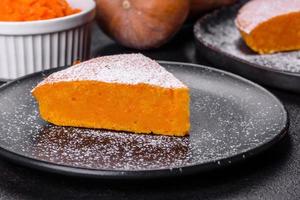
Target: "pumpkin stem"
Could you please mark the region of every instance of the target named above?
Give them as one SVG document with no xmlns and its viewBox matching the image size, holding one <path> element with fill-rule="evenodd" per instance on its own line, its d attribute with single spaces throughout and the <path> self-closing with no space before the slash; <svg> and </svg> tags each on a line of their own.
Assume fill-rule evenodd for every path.
<svg viewBox="0 0 300 200">
<path fill-rule="evenodd" d="M 123 8 L 127 10 L 128 9 L 130 9 L 131 5 L 129 0 L 124 0 L 122 4 Z"/>
</svg>

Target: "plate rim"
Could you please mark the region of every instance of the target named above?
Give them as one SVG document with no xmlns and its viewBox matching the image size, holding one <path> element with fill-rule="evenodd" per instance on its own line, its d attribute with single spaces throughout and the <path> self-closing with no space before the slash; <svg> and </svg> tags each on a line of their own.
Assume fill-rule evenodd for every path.
<svg viewBox="0 0 300 200">
<path fill-rule="evenodd" d="M 202 17 L 198 19 L 194 25 L 193 31 L 196 42 L 207 48 L 207 49 L 216 53 L 222 54 L 227 57 L 241 63 L 245 64 L 249 66 L 254 67 L 260 70 L 264 70 L 270 72 L 271 72 L 282 75 L 290 76 L 298 78 L 300 78 L 300 72 L 294 72 L 283 70 L 276 69 L 257 64 L 258 63 L 253 63 L 249 61 L 243 59 L 234 55 L 221 50 L 221 49 L 214 46 L 204 41 L 202 37 L 198 37 L 199 33 L 198 31 L 202 26 L 203 28 L 203 23 L 206 23 L 209 19 L 214 17 L 221 12 L 223 12 L 230 9 L 234 9 L 234 7 L 239 6 L 244 4 L 245 3 L 241 3 L 239 4 L 230 6 L 215 10 L 213 12 L 206 14 Z"/>
<path fill-rule="evenodd" d="M 282 102 L 273 94 L 262 86 L 238 75 L 222 70 L 213 68 L 208 66 L 190 63 L 167 61 L 157 61 L 163 65 L 175 65 L 192 67 L 215 72 L 229 76 L 247 83 L 262 91 L 274 100 L 278 102 L 278 104 L 283 112 L 284 118 L 284 126 L 280 132 L 265 142 L 254 148 L 246 150 L 232 156 L 212 161 L 207 161 L 200 164 L 195 164 L 172 168 L 145 169 L 143 170 L 118 170 L 96 169 L 89 169 L 81 167 L 68 166 L 68 165 L 52 163 L 27 156 L 11 151 L 0 146 L 0 155 L 13 162 L 19 164 L 42 171 L 71 176 L 92 178 L 113 179 L 143 179 L 167 177 L 192 174 L 198 172 L 210 171 L 235 164 L 254 156 L 255 156 L 268 149 L 279 142 L 288 133 L 289 127 L 289 116 Z M 44 77 L 44 74 L 52 71 L 54 72 L 68 67 L 57 68 L 44 70 L 23 76 L 0 86 L 0 92 L 13 85 L 23 80 L 40 75 Z"/>
</svg>

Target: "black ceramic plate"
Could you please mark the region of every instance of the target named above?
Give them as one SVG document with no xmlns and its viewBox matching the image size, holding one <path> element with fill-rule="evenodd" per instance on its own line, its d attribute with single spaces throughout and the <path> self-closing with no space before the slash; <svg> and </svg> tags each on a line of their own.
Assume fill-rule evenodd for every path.
<svg viewBox="0 0 300 200">
<path fill-rule="evenodd" d="M 241 1 L 241 3 L 234 6 L 222 9 L 207 15 L 198 21 L 195 25 L 194 32 L 199 53 L 216 66 L 243 76 L 256 82 L 270 86 L 288 90 L 296 92 L 300 92 L 300 51 L 273 54 L 269 55 L 260 55 L 255 53 L 246 46 L 234 24 L 234 20 L 240 7 L 245 1 Z"/>
<path fill-rule="evenodd" d="M 70 175 L 107 178 L 147 178 L 187 174 L 203 171 L 225 166 L 244 159 L 269 147 L 280 140 L 287 131 L 287 114 L 283 106 L 278 99 L 261 87 L 235 75 L 212 69 L 202 66 L 182 63 L 160 62 L 164 67 L 189 86 L 191 93 L 191 122 L 192 126 L 189 137 L 173 137 L 154 135 L 143 135 L 102 130 L 98 130 L 67 127 L 60 127 L 47 123 L 40 118 L 37 105 L 30 93 L 31 89 L 47 75 L 55 71 L 53 70 L 33 74 L 7 84 L 0 89 L 0 126 L 1 130 L 0 139 L 0 153 L 9 159 L 28 166 L 47 171 Z"/>
</svg>

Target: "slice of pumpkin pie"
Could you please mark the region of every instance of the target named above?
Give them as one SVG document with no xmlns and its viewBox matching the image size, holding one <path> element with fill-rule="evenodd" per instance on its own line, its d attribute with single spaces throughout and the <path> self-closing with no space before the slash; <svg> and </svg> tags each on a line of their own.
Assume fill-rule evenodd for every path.
<svg viewBox="0 0 300 200">
<path fill-rule="evenodd" d="M 283 51 L 297 50 L 300 49 L 300 0 L 252 0 L 245 4 L 240 10 L 236 19 L 235 23 L 247 45 L 253 50 L 261 54 L 278 52 Z"/>
<path fill-rule="evenodd" d="M 54 73 L 36 86 L 31 92 L 39 103 L 40 114 L 43 119 L 56 125 L 117 130 L 120 131 L 128 131 L 138 133 L 151 133 L 167 135 L 182 136 L 187 135 L 190 127 L 189 116 L 189 89 L 180 81 L 156 62 L 140 54 L 124 54 L 96 58 L 76 65 L 61 71 Z"/>
</svg>

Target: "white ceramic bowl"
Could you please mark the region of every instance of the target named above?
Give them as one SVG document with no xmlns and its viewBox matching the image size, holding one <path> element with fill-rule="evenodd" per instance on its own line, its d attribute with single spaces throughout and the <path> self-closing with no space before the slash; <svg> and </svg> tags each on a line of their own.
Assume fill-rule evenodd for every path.
<svg viewBox="0 0 300 200">
<path fill-rule="evenodd" d="M 95 4 L 94 0 L 67 0 L 72 7 L 81 9 L 81 12 L 76 14 L 60 18 L 45 20 L 25 22 L 0 22 L 0 79 L 5 80 L 14 79 L 27 74 L 47 69 L 70 65 L 74 62 L 80 60 L 80 61 L 88 59 L 90 55 L 91 22 L 95 15 Z"/>
</svg>

